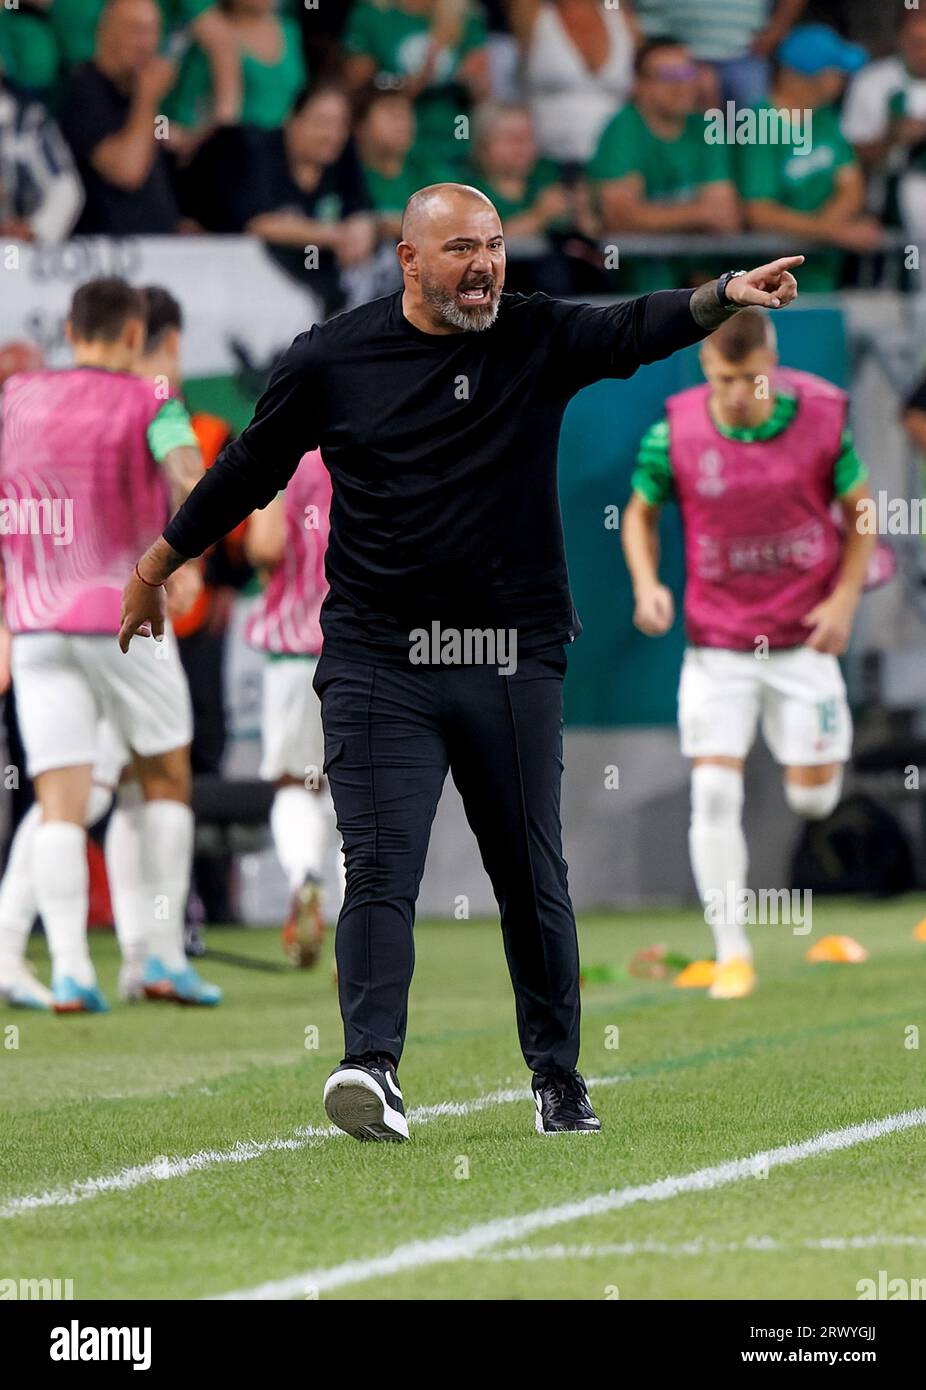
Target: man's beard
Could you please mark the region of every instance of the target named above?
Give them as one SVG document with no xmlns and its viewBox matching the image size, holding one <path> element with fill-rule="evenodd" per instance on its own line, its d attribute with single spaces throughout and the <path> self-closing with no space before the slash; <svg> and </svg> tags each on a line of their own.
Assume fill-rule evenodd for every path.
<svg viewBox="0 0 926 1390">
<path fill-rule="evenodd" d="M 501 291 L 493 280 L 490 291 L 491 297 L 489 304 L 468 309 L 458 304 L 453 294 L 435 282 L 422 277 L 421 282 L 422 297 L 442 322 L 456 329 L 477 332 L 483 331 L 491 327 L 497 316 Z"/>
</svg>

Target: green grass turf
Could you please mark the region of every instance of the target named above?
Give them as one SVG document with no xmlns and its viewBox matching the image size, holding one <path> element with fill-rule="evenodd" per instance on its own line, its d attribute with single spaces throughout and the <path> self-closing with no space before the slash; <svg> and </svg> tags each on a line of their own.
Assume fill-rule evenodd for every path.
<svg viewBox="0 0 926 1390">
<path fill-rule="evenodd" d="M 197 1298 L 387 1253 L 396 1246 L 744 1156 L 926 1103 L 926 946 L 910 938 L 926 900 L 913 897 L 884 904 L 815 902 L 812 938 L 772 926 L 753 929 L 761 989 L 749 1000 L 727 1005 L 656 982 L 593 983 L 585 988 L 582 1068 L 587 1076 L 622 1076 L 593 1095 L 605 1129 L 599 1137 L 537 1137 L 528 1100 L 420 1125 L 409 1145 L 362 1145 L 339 1138 L 0 1220 L 0 1278 L 71 1278 L 77 1298 Z M 226 1003 L 213 1013 L 157 1005 L 115 1006 L 109 1016 L 62 1018 L 5 1010 L 0 1014 L 1 1202 L 167 1156 L 178 1157 L 326 1125 L 320 1090 L 342 1047 L 330 956 L 316 973 L 270 973 L 207 960 L 202 972 L 226 988 Z M 477 1258 L 404 1271 L 322 1294 L 342 1298 L 606 1298 L 617 1287 L 621 1298 L 854 1298 L 861 1278 L 926 1277 L 926 1214 L 921 1197 L 926 1131 L 919 1128 L 703 1193 L 685 1194 L 554 1227 L 517 1241 L 536 1257 L 503 1260 L 504 1245 Z M 499 933 L 492 923 L 419 924 L 408 1045 L 400 1072 L 408 1106 L 425 1105 L 526 1085 Z M 692 955 L 705 946 L 705 926 L 694 913 L 587 914 L 579 924 L 584 963 L 624 965 L 635 950 L 659 941 Z M 808 942 L 827 932 L 849 932 L 872 951 L 863 966 L 808 966 L 803 958 Z M 212 930 L 211 947 L 271 962 L 280 959 L 277 932 Z M 110 934 L 94 934 L 92 947 L 104 988 L 115 998 L 116 947 Z M 921 1245 L 820 1250 L 812 1242 L 863 1236 L 917 1238 Z M 904 1045 L 911 1024 L 923 1031 L 922 1048 Z M 306 1050 L 306 1028 L 318 1029 L 319 1048 Z M 44 947 L 33 942 L 32 954 L 45 973 Z"/>
</svg>

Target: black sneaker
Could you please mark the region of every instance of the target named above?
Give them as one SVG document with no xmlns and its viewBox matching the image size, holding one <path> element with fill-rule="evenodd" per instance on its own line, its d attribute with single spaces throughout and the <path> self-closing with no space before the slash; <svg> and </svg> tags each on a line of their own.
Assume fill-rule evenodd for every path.
<svg viewBox="0 0 926 1390">
<path fill-rule="evenodd" d="M 532 1085 L 536 1106 L 535 1124 L 537 1132 L 543 1134 L 566 1133 L 591 1133 L 600 1131 L 601 1125 L 591 1105 L 584 1080 L 578 1072 L 534 1073 Z"/>
<path fill-rule="evenodd" d="M 330 1075 L 324 1088 L 324 1104 L 327 1115 L 336 1126 L 358 1140 L 401 1142 L 408 1139 L 409 1133 L 401 1091 L 398 1085 L 395 1068 L 390 1058 L 378 1056 L 357 1061 L 345 1060 Z"/>
</svg>

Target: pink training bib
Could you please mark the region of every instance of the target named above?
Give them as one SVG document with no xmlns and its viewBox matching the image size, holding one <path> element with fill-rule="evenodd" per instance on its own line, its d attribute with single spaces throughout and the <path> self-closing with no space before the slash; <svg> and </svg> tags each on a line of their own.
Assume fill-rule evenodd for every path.
<svg viewBox="0 0 926 1390">
<path fill-rule="evenodd" d="M 282 561 L 273 572 L 259 606 L 249 621 L 246 631 L 247 641 L 267 652 L 316 655 L 322 647 L 320 610 L 328 589 L 323 566 L 328 542 L 332 482 L 318 449 L 304 455 L 284 493 L 286 537 Z"/>
<path fill-rule="evenodd" d="M 847 397 L 840 389 L 811 374 L 787 370 L 776 375 L 776 384 L 797 396 L 798 408 L 792 423 L 773 439 L 750 442 L 732 441 L 718 431 L 709 413 L 710 386 L 704 385 L 678 393 L 667 401 L 670 436 L 670 456 L 685 538 L 687 576 L 684 609 L 687 635 L 691 644 L 754 651 L 757 638 L 766 637 L 771 649 L 801 645 L 809 634 L 801 619 L 833 588 L 843 549 L 838 526 L 830 510 L 834 497 L 833 474 L 846 421 Z"/>
<path fill-rule="evenodd" d="M 50 370 L 12 375 L 4 385 L 0 423 L 0 549 L 4 565 L 6 621 L 13 632 L 52 630 L 79 633 L 117 633 L 122 592 L 136 559 L 161 532 L 168 516 L 168 484 L 148 448 L 147 429 L 161 405 L 150 382 L 121 372 L 82 367 L 62 371 Z"/>
</svg>

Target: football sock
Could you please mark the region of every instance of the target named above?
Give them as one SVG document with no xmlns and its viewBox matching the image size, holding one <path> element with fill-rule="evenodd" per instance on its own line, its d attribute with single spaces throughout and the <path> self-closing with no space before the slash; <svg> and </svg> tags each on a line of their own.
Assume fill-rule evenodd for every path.
<svg viewBox="0 0 926 1390">
<path fill-rule="evenodd" d="M 88 987 L 95 983 L 95 975 L 88 951 L 87 937 L 88 889 L 89 877 L 86 846 L 86 831 L 82 826 L 62 821 L 40 822 L 34 831 L 32 861 L 37 905 L 43 919 L 52 960 L 52 974 L 55 981 L 69 975 L 79 986 Z"/>
<path fill-rule="evenodd" d="M 693 768 L 691 786 L 691 817 L 689 833 L 689 849 L 694 878 L 714 937 L 717 963 L 722 964 L 735 956 L 752 960 L 752 950 L 742 924 L 742 909 L 737 910 L 738 894 L 745 888 L 748 858 L 742 823 L 744 789 L 742 773 L 736 769 L 714 764 L 703 764 Z"/>
<path fill-rule="evenodd" d="M 824 783 L 813 786 L 800 786 L 785 779 L 784 787 L 787 804 L 795 813 L 805 819 L 816 820 L 825 819 L 833 813 L 841 797 L 844 771 L 840 768 L 835 777 Z"/>
<path fill-rule="evenodd" d="M 33 852 L 35 832 L 41 823 L 41 808 L 37 801 L 30 808 L 18 826 L 11 843 L 6 869 L 0 881 L 0 970 L 22 962 L 30 933 L 38 911 L 36 891 L 33 873 Z M 92 825 L 104 815 L 111 801 L 110 789 L 93 785 L 88 803 L 87 826 Z"/>
<path fill-rule="evenodd" d="M 12 839 L 6 869 L 0 882 L 0 970 L 18 966 L 23 960 L 26 944 L 37 912 L 32 859 L 35 833 L 41 822 L 41 808 L 36 801 L 22 819 Z"/>
<path fill-rule="evenodd" d="M 146 916 L 146 901 L 141 868 L 144 802 L 138 782 L 120 783 L 114 809 L 107 827 L 104 850 L 117 936 L 123 961 L 128 965 L 142 966 L 147 954 L 148 923 Z"/>
<path fill-rule="evenodd" d="M 160 799 L 146 802 L 141 809 L 141 868 L 142 903 L 148 954 L 158 958 L 169 971 L 181 971 L 187 966 L 184 945 L 184 926 L 192 860 L 194 823 L 191 807 L 174 800 Z"/>
<path fill-rule="evenodd" d="M 286 785 L 277 790 L 270 813 L 270 826 L 276 852 L 287 878 L 290 890 L 294 892 L 302 885 L 309 874 L 320 878 L 325 841 L 329 833 L 322 794 L 296 785 Z"/>
</svg>

